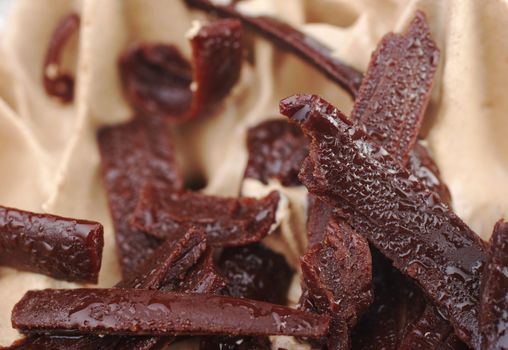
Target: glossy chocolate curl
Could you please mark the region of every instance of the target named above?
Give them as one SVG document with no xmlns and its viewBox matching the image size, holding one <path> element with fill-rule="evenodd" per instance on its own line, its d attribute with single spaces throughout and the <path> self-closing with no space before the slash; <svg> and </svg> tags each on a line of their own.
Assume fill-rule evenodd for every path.
<svg viewBox="0 0 508 350">
<path fill-rule="evenodd" d="M 12 319 L 13 327 L 27 333 L 52 332 L 70 334 L 74 333 L 124 335 L 237 335 L 255 336 L 272 335 L 285 335 L 317 337 L 327 334 L 329 317 L 316 315 L 265 302 L 221 296 L 198 294 L 180 294 L 169 292 L 129 289 L 87 289 L 57 290 L 47 289 L 38 291 L 29 291 L 13 309 Z"/>
<path fill-rule="evenodd" d="M 353 98 L 356 97 L 362 78 L 362 74 L 353 68 L 345 64 L 334 57 L 331 50 L 322 43 L 285 23 L 274 18 L 266 16 L 248 16 L 236 10 L 234 2 L 229 5 L 220 5 L 209 0 L 185 0 L 189 5 L 196 8 L 215 13 L 223 17 L 231 17 L 239 19 L 244 24 L 259 33 L 279 46 L 287 50 L 292 52 L 313 66 L 324 74 L 328 78 L 337 83 L 347 91 Z"/>
<path fill-rule="evenodd" d="M 120 125 L 105 127 L 98 132 L 98 141 L 101 158 L 102 174 L 107 193 L 110 211 L 112 217 L 121 268 L 124 277 L 128 275 L 146 259 L 161 244 L 159 240 L 131 227 L 129 219 L 137 204 L 140 189 L 146 181 L 165 188 L 182 189 L 183 182 L 177 168 L 170 133 L 164 121 L 158 118 L 136 118 L 131 121 Z"/>
<path fill-rule="evenodd" d="M 234 246 L 243 245 L 259 241 L 271 232 L 273 226 L 276 222 L 276 214 L 280 198 L 278 191 L 272 192 L 262 199 L 246 198 L 230 198 L 210 196 L 198 193 L 162 191 L 150 184 L 145 186 L 141 192 L 140 199 L 131 220 L 132 225 L 143 231 L 161 239 L 172 239 L 190 225 L 203 228 L 207 235 L 207 240 L 211 246 Z"/>
<path fill-rule="evenodd" d="M 501 349 L 508 349 L 508 223 L 501 220 L 495 226 L 490 242 L 490 247 L 489 258 L 485 268 L 482 284 L 480 323 L 482 336 L 482 349 L 488 350 Z"/>
<path fill-rule="evenodd" d="M 385 36 L 378 46 L 371 59 L 367 73 L 362 83 L 351 117 L 358 123 L 374 142 L 383 147 L 403 164 L 407 161 L 409 153 L 416 141 L 419 129 L 429 100 L 435 73 L 439 60 L 439 50 L 432 39 L 424 14 L 418 11 L 407 31 L 402 35 L 390 33 Z"/>
<path fill-rule="evenodd" d="M 299 186 L 301 184 L 298 178 L 298 173 L 301 165 L 308 152 L 308 140 L 298 127 L 287 122 L 287 120 L 276 119 L 266 121 L 248 130 L 247 139 L 247 145 L 249 156 L 248 163 L 243 177 L 256 179 L 266 184 L 271 179 L 278 179 L 283 186 Z"/>
<path fill-rule="evenodd" d="M 415 279 L 429 297 L 451 322 L 458 336 L 472 347 L 479 344 L 478 318 L 479 306 L 479 278 L 486 259 L 485 245 L 477 235 L 428 189 L 418 181 L 382 148 L 377 145 L 363 132 L 357 128 L 335 108 L 318 96 L 296 95 L 281 101 L 281 113 L 300 125 L 305 133 L 312 138 L 309 156 L 305 161 L 299 177 L 309 191 L 335 208 L 341 210 L 355 230 L 364 236 L 395 264 L 397 269 Z"/>
<path fill-rule="evenodd" d="M 57 279 L 82 283 L 97 283 L 102 258 L 103 240 L 103 226 L 98 222 L 61 217 L 48 214 L 41 214 L 0 206 L 0 266 L 5 266 L 21 270 L 43 274 Z"/>
<path fill-rule="evenodd" d="M 192 67 L 174 46 L 163 44 L 145 44 L 133 45 L 124 52 L 120 59 L 119 64 L 125 95 L 130 104 L 143 115 L 149 116 L 153 115 L 166 117 L 172 121 L 181 122 L 193 119 L 203 114 L 212 106 L 221 100 L 228 94 L 239 78 L 242 64 L 241 23 L 236 20 L 220 20 L 200 27 L 196 34 L 190 39 L 192 48 Z"/>
<path fill-rule="evenodd" d="M 76 14 L 72 13 L 63 18 L 53 33 L 45 57 L 42 71 L 43 73 L 43 84 L 47 94 L 50 96 L 58 98 L 62 103 L 68 103 L 72 102 L 74 95 L 74 77 L 69 73 L 64 71 L 62 67 L 62 62 L 63 50 L 70 37 L 78 30 L 80 23 L 80 17 Z"/>
</svg>

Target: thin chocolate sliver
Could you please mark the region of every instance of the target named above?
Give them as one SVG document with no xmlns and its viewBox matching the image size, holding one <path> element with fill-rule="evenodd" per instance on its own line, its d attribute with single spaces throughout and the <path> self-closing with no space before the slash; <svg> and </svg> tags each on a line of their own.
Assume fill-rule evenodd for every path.
<svg viewBox="0 0 508 350">
<path fill-rule="evenodd" d="M 198 117 L 210 107 L 221 100 L 228 94 L 239 78 L 242 64 L 242 57 L 241 26 L 238 20 L 221 20 L 202 26 L 190 40 L 192 48 L 192 65 L 184 58 L 175 46 L 164 44 L 138 44 L 130 46 L 122 55 L 119 62 L 120 72 L 126 97 L 132 106 L 144 115 L 150 116 L 155 115 L 169 118 L 173 121 L 183 122 Z M 196 89 L 192 89 L 193 76 Z"/>
<path fill-rule="evenodd" d="M 13 309 L 12 318 L 13 327 L 25 333 L 33 333 L 48 332 L 70 334 L 147 335 L 243 335 L 249 336 L 282 335 L 317 337 L 327 334 L 329 317 L 316 315 L 269 303 L 222 296 L 198 294 L 181 294 L 160 291 L 112 288 L 114 289 L 86 289 L 29 291 Z"/>
<path fill-rule="evenodd" d="M 362 78 L 362 74 L 353 68 L 333 57 L 331 50 L 322 43 L 285 23 L 274 18 L 266 16 L 249 16 L 239 12 L 235 7 L 235 3 L 228 5 L 220 5 L 209 0 L 185 0 L 189 5 L 196 8 L 215 13 L 223 17 L 232 17 L 241 20 L 243 24 L 251 28 L 283 48 L 292 52 L 319 70 L 327 77 L 341 86 L 354 98 L 357 94 Z"/>
<path fill-rule="evenodd" d="M 163 120 L 158 118 L 136 118 L 131 121 L 117 126 L 106 127 L 100 130 L 98 136 L 98 141 L 101 158 L 102 174 L 107 193 L 110 211 L 112 217 L 121 268 L 124 277 L 128 275 L 160 246 L 160 240 L 146 235 L 142 232 L 132 228 L 129 222 L 129 218 L 136 206 L 139 195 L 139 191 L 145 182 L 149 182 L 156 186 L 167 188 L 182 189 L 183 183 L 175 162 L 173 146 L 168 129 Z"/>
<path fill-rule="evenodd" d="M 508 349 L 508 223 L 501 220 L 495 225 L 493 233 L 490 240 L 490 247 L 489 258 L 484 271 L 484 276 L 482 281 L 482 285 L 480 322 L 482 338 L 482 349 L 488 350 L 501 349 Z"/>
<path fill-rule="evenodd" d="M 397 269 L 415 279 L 429 297 L 451 322 L 458 336 L 471 347 L 479 344 L 478 318 L 479 314 L 479 281 L 481 272 L 486 260 L 486 246 L 477 235 L 428 189 L 419 182 L 381 147 L 376 144 L 362 131 L 358 129 L 334 107 L 318 96 L 297 95 L 281 101 L 281 112 L 300 125 L 306 134 L 312 138 L 309 156 L 305 160 L 299 177 L 309 191 L 336 208 L 341 210 L 355 230 L 364 236 L 392 261 Z"/>
<path fill-rule="evenodd" d="M 5 266 L 21 270 L 43 274 L 61 280 L 84 283 L 97 283 L 102 258 L 103 240 L 103 226 L 98 222 L 68 218 L 47 214 L 41 214 L 0 206 L 0 266 Z"/>
<path fill-rule="evenodd" d="M 46 53 L 42 70 L 43 74 L 43 83 L 46 93 L 50 96 L 56 97 L 63 103 L 68 103 L 72 101 L 74 96 L 74 77 L 69 73 L 62 70 L 62 62 L 63 50 L 70 37 L 78 30 L 80 23 L 80 17 L 73 13 L 66 16 L 62 19 L 53 33 Z"/>
<path fill-rule="evenodd" d="M 243 245 L 259 241 L 271 232 L 272 226 L 276 221 L 276 214 L 280 198 L 279 192 L 273 191 L 262 199 L 246 198 L 230 198 L 210 196 L 198 193 L 190 192 L 162 191 L 148 183 L 141 192 L 139 201 L 131 220 L 133 226 L 160 239 L 172 239 L 182 231 L 182 229 L 190 225 L 203 228 L 207 235 L 207 241 L 212 246 L 232 246 Z"/>
</svg>

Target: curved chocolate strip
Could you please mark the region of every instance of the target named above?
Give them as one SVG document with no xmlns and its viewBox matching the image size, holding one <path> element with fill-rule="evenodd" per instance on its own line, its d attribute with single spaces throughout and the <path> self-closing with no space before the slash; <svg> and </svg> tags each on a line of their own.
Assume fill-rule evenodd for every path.
<svg viewBox="0 0 508 350">
<path fill-rule="evenodd" d="M 269 303 L 222 296 L 198 294 L 180 294 L 160 291 L 129 289 L 116 289 L 86 289 L 29 291 L 13 309 L 12 319 L 13 327 L 29 333 L 38 333 L 42 332 L 123 335 L 200 335 L 204 334 L 261 336 L 266 335 L 286 335 L 316 337 L 324 335 L 328 331 L 329 317 L 316 315 Z"/>
<path fill-rule="evenodd" d="M 192 53 L 192 68 L 175 46 L 162 44 L 143 44 L 131 46 L 121 56 L 119 64 L 125 95 L 132 106 L 144 115 L 156 115 L 165 117 L 178 122 L 188 121 L 201 115 L 210 107 L 226 96 L 239 78 L 241 69 L 243 55 L 241 37 L 241 23 L 236 20 L 219 20 L 203 26 L 191 39 Z M 192 71 L 194 75 L 195 92 L 192 91 Z"/>
<path fill-rule="evenodd" d="M 103 226 L 98 222 L 68 218 L 47 214 L 41 214 L 0 206 L 0 265 L 22 270 L 43 274 L 57 279 L 83 283 L 97 283 L 102 258 L 103 240 Z"/>
<path fill-rule="evenodd" d="M 409 153 L 416 141 L 418 133 L 430 96 L 434 77 L 439 60 L 439 50 L 432 39 L 424 14 L 418 11 L 410 26 L 403 35 L 399 35 L 391 33 L 385 36 L 378 46 L 371 59 L 367 73 L 363 81 L 351 115 L 352 119 L 361 126 L 374 142 L 383 147 L 404 165 L 408 161 Z"/>
<path fill-rule="evenodd" d="M 459 337 L 471 346 L 479 344 L 478 320 L 479 302 L 479 277 L 486 259 L 485 245 L 476 234 L 431 192 L 418 181 L 382 148 L 375 144 L 367 135 L 357 128 L 335 108 L 317 96 L 297 95 L 281 101 L 281 112 L 300 125 L 306 134 L 312 138 L 309 157 L 305 161 L 299 177 L 309 191 L 346 214 L 351 225 L 356 231 L 363 235 L 385 255 L 394 262 L 394 266 L 417 281 L 431 300 L 436 304 L 449 319 Z"/>
<path fill-rule="evenodd" d="M 134 269 L 160 245 L 160 241 L 132 228 L 128 219 L 134 210 L 138 199 L 139 191 L 145 182 L 149 182 L 156 186 L 160 186 L 178 189 L 182 188 L 183 182 L 177 168 L 170 133 L 164 121 L 158 118 L 144 118 L 140 117 L 126 123 L 101 129 L 98 134 L 98 141 L 101 158 L 102 176 L 107 192 L 109 206 L 113 222 L 121 269 L 124 277 L 132 273 Z"/>
<path fill-rule="evenodd" d="M 482 349 L 488 350 L 501 349 L 508 349 L 508 223 L 501 220 L 495 225 L 490 241 L 490 252 L 488 261 L 484 272 L 484 276 L 482 282 L 482 289 L 480 309 L 480 322 L 482 338 Z"/>
<path fill-rule="evenodd" d="M 210 12 L 216 13 L 220 16 L 237 18 L 243 23 L 282 47 L 294 53 L 301 58 L 312 65 L 328 77 L 328 78 L 342 86 L 353 98 L 356 97 L 362 78 L 362 74 L 353 68 L 334 58 L 330 49 L 315 39 L 301 32 L 287 24 L 276 19 L 266 16 L 251 16 L 245 15 L 236 10 L 234 4 L 228 5 L 218 5 L 209 0 L 185 0 L 190 6 Z"/>
<path fill-rule="evenodd" d="M 180 233 L 186 227 L 190 225 L 203 228 L 207 234 L 207 240 L 211 246 L 234 246 L 243 245 L 259 241 L 267 235 L 276 221 L 276 214 L 280 198 L 278 191 L 272 192 L 262 199 L 246 198 L 230 198 L 210 196 L 199 193 L 185 192 L 162 191 L 148 183 L 141 191 L 138 204 L 131 219 L 132 226 L 161 239 L 171 239 Z"/>
<path fill-rule="evenodd" d="M 47 94 L 58 98 L 63 103 L 68 103 L 73 100 L 74 92 L 74 77 L 69 73 L 62 71 L 61 63 L 62 57 L 62 51 L 69 38 L 78 30 L 80 23 L 80 19 L 78 15 L 73 13 L 68 15 L 62 19 L 53 33 L 46 54 L 42 70 L 43 74 L 43 83 Z"/>
</svg>

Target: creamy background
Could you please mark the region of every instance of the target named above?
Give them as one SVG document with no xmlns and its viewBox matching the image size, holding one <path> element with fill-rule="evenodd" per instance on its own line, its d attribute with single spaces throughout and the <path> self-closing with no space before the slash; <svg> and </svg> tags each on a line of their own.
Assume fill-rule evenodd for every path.
<svg viewBox="0 0 508 350">
<path fill-rule="evenodd" d="M 190 54 L 185 32 L 190 28 L 191 19 L 205 19 L 201 13 L 189 12 L 180 0 L 17 0 L 0 36 L 0 204 L 26 209 L 97 220 L 105 225 L 106 242 L 100 286 L 110 286 L 120 279 L 114 253 L 114 240 L 104 192 L 98 172 L 99 160 L 95 139 L 96 129 L 103 125 L 127 120 L 131 113 L 121 94 L 116 65 L 119 54 L 128 43 L 135 41 L 162 41 L 178 44 L 186 55 Z M 508 3 L 501 0 L 277 0 L 246 0 L 243 11 L 273 14 L 314 35 L 333 48 L 336 56 L 364 72 L 377 41 L 387 32 L 403 30 L 417 8 L 427 13 L 434 37 L 442 51 L 442 63 L 425 123 L 428 143 L 452 192 L 455 210 L 482 238 L 488 238 L 495 220 L 508 216 L 508 93 L 505 85 L 508 80 Z M 279 99 L 298 92 L 319 93 L 349 114 L 352 104 L 345 93 L 293 56 L 278 52 L 270 43 L 255 39 L 250 50 L 254 65 L 245 64 L 241 81 L 227 100 L 206 120 L 194 122 L 177 130 L 179 158 L 187 178 L 202 177 L 207 180 L 206 193 L 235 195 L 239 193 L 246 156 L 244 144 L 246 128 L 276 114 Z M 67 51 L 68 66 L 77 70 L 75 104 L 64 106 L 47 97 L 43 90 L 41 78 L 42 61 L 51 33 L 60 19 L 71 10 L 82 15 L 82 27 Z M 27 289 L 72 286 L 43 276 L 0 268 L 0 344 L 7 345 L 19 335 L 10 328 L 10 310 Z M 301 208 L 290 213 L 301 222 L 302 196 L 296 193 L 289 198 Z M 292 292 L 293 300 L 298 290 L 296 286 Z"/>
</svg>

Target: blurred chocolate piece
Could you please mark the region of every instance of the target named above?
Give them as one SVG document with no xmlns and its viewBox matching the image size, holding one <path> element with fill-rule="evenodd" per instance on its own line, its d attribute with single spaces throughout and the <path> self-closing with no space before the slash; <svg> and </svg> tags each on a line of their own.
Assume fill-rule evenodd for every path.
<svg viewBox="0 0 508 350">
<path fill-rule="evenodd" d="M 125 278 L 148 257 L 154 252 L 161 242 L 157 239 L 131 227 L 128 219 L 134 210 L 138 200 L 140 190 L 144 183 L 149 182 L 154 186 L 167 188 L 182 189 L 183 182 L 177 168 L 174 156 L 173 146 L 168 128 L 162 119 L 156 118 L 136 118 L 131 121 L 120 125 L 105 127 L 98 132 L 98 141 L 101 159 L 103 181 L 106 187 L 110 211 L 112 217 L 122 274 Z M 185 231 L 181 230 L 179 234 Z"/>
<path fill-rule="evenodd" d="M 315 39 L 301 32 L 287 24 L 274 18 L 266 16 L 249 16 L 236 10 L 234 3 L 227 5 L 221 5 L 215 2 L 208 0 L 186 0 L 187 4 L 195 8 L 202 9 L 206 11 L 215 13 L 223 17 L 231 17 L 239 19 L 244 24 L 275 43 L 282 48 L 292 52 L 322 72 L 327 77 L 341 86 L 354 98 L 357 94 L 362 78 L 362 74 L 353 68 L 345 64 L 334 57 L 331 49 Z"/>
<path fill-rule="evenodd" d="M 241 23 L 236 20 L 220 20 L 202 26 L 190 40 L 192 48 L 192 66 L 173 45 L 144 43 L 130 46 L 122 55 L 119 64 L 123 86 L 126 97 L 131 105 L 143 115 L 167 117 L 173 121 L 182 122 L 198 117 L 210 107 L 224 98 L 239 79 L 242 63 Z M 194 76 L 195 92 L 192 86 Z"/>
<path fill-rule="evenodd" d="M 0 266 L 5 266 L 21 270 L 43 274 L 57 279 L 82 283 L 97 283 L 102 258 L 103 240 L 103 226 L 98 222 L 68 218 L 47 214 L 41 214 L 0 206 Z"/>
<path fill-rule="evenodd" d="M 190 225 L 203 228 L 207 235 L 207 241 L 212 246 L 237 246 L 259 241 L 269 233 L 276 222 L 276 214 L 280 198 L 279 192 L 273 191 L 262 199 L 246 198 L 230 198 L 210 196 L 199 193 L 190 192 L 162 191 L 151 184 L 147 184 L 141 192 L 138 204 L 131 219 L 132 225 L 140 230 L 160 239 L 172 239 Z"/>
<path fill-rule="evenodd" d="M 281 112 L 300 125 L 305 133 L 312 139 L 309 155 L 305 160 L 299 177 L 309 191 L 340 211 L 356 231 L 364 236 L 392 261 L 397 269 L 415 279 L 427 295 L 451 322 L 457 335 L 471 347 L 479 344 L 478 314 L 479 310 L 479 278 L 486 259 L 485 243 L 433 193 L 418 181 L 381 147 L 376 144 L 363 132 L 357 128 L 335 108 L 318 96 L 296 95 L 281 101 Z"/>
<path fill-rule="evenodd" d="M 271 179 L 279 180 L 282 185 L 287 186 L 297 186 L 302 185 L 298 179 L 298 173 L 301 165 L 308 152 L 308 141 L 299 128 L 286 120 L 280 119 L 266 121 L 248 130 L 247 139 L 247 146 L 249 154 L 249 158 L 244 177 L 256 179 L 266 184 Z"/>
<path fill-rule="evenodd" d="M 490 241 L 490 249 L 488 261 L 485 268 L 481 287 L 482 289 L 480 309 L 480 322 L 482 338 L 482 349 L 488 350 L 501 349 L 508 349 L 508 223 L 501 220 L 495 225 Z"/>
<path fill-rule="evenodd" d="M 63 103 L 68 103 L 72 102 L 74 95 L 74 78 L 72 74 L 64 71 L 62 66 L 63 50 L 72 35 L 77 32 L 80 25 L 80 19 L 77 14 L 71 13 L 62 19 L 54 31 L 50 40 L 48 48 L 46 52 L 42 69 L 43 75 L 43 83 L 46 93 L 50 96 L 58 98 Z"/>
<path fill-rule="evenodd" d="M 328 330 L 329 320 L 327 316 L 316 315 L 269 303 L 244 299 L 213 295 L 195 294 L 181 294 L 161 291 L 130 289 L 91 289 L 49 290 L 29 291 L 13 309 L 12 318 L 13 327 L 25 333 L 43 333 L 47 332 L 71 334 L 152 335 L 244 335 L 248 336 L 285 335 L 316 337 L 324 335 Z"/>
<path fill-rule="evenodd" d="M 242 338 L 223 336 L 218 336 L 214 337 L 203 337 L 200 343 L 199 350 L 272 350 L 272 345 L 270 341 L 267 337 L 247 337 Z"/>
</svg>

